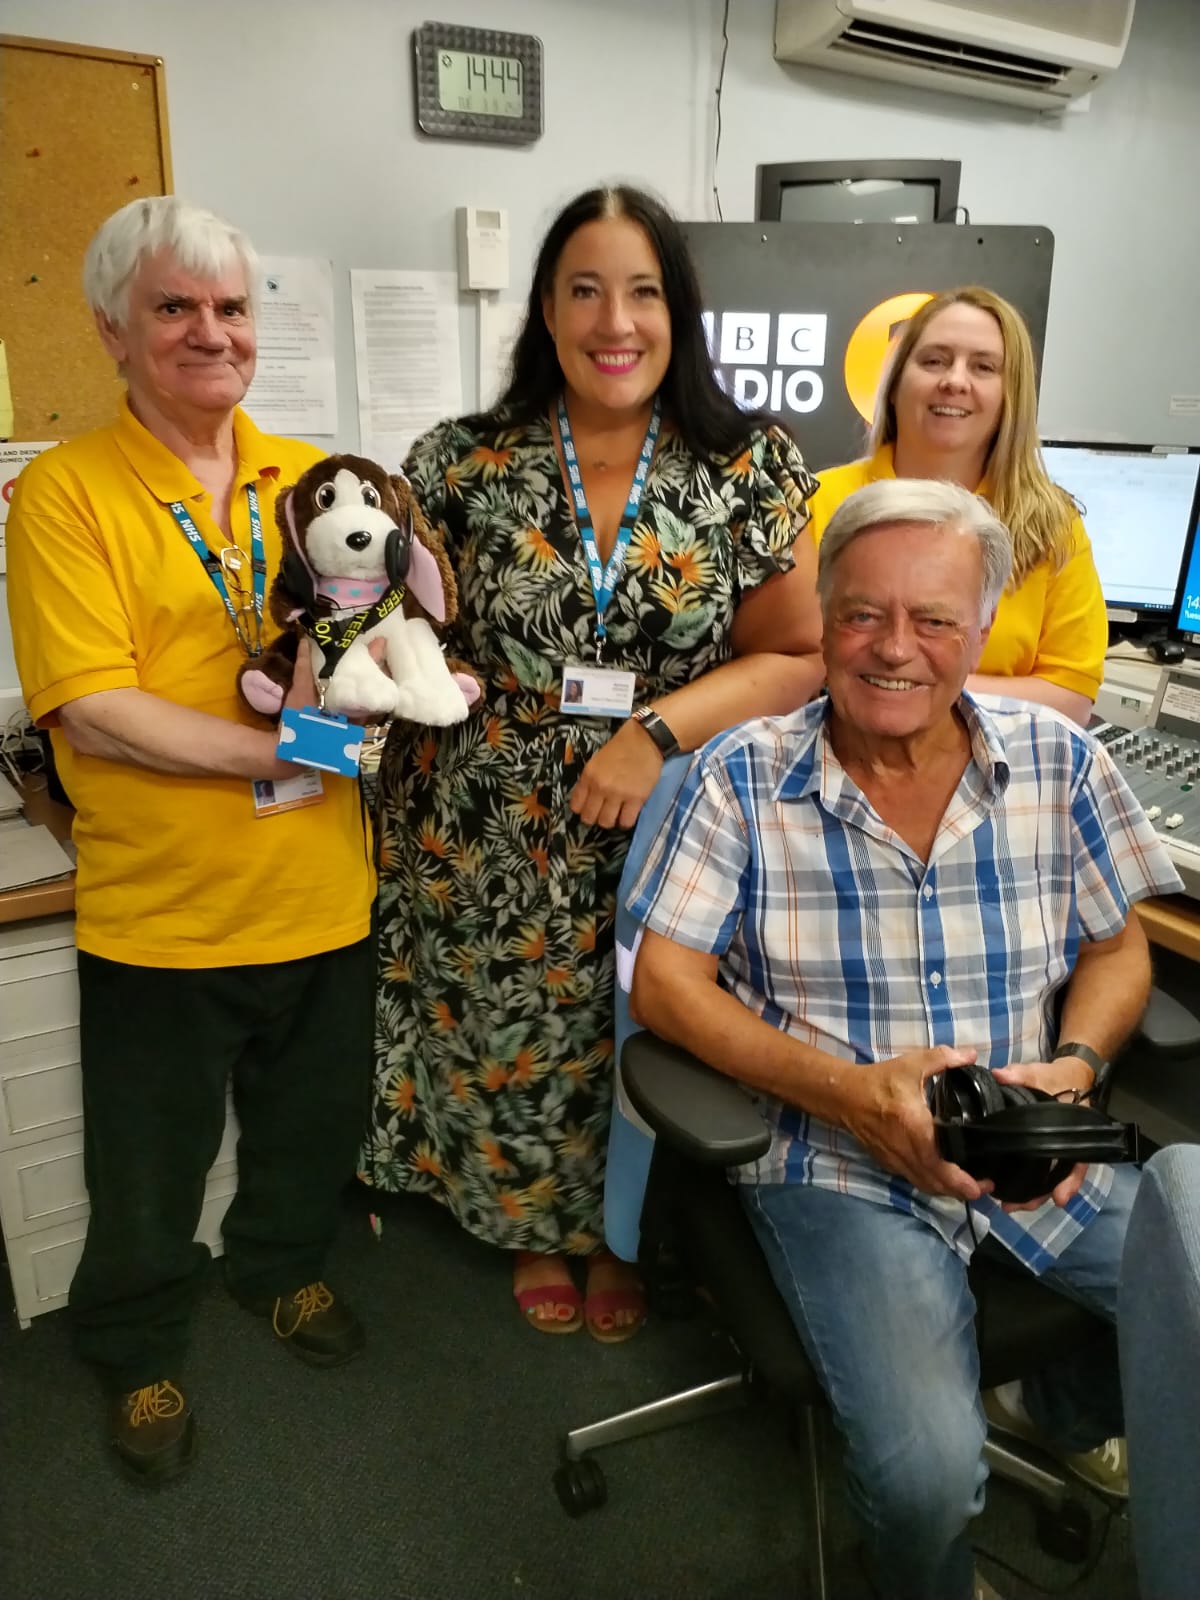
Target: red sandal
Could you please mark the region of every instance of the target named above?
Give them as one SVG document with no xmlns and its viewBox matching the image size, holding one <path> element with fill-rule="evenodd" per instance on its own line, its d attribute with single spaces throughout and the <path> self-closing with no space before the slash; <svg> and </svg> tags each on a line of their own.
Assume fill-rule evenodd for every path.
<svg viewBox="0 0 1200 1600">
<path fill-rule="evenodd" d="M 587 1292 L 583 1302 L 584 1319 L 590 1335 L 600 1342 L 613 1344 L 627 1341 L 638 1333 L 646 1320 L 647 1308 L 644 1290 L 640 1282 L 634 1281 L 617 1287 Z M 589 1258 L 589 1265 L 613 1265 L 626 1268 L 629 1264 L 619 1261 L 610 1251 L 604 1250 Z M 627 1324 L 619 1324 L 616 1317 L 621 1312 L 634 1312 L 637 1319 Z"/>
<path fill-rule="evenodd" d="M 584 1302 L 579 1290 L 569 1278 L 565 1282 L 536 1285 L 521 1289 L 514 1287 L 514 1296 L 526 1321 L 539 1332 L 556 1335 L 576 1333 L 584 1324 Z M 532 1251 L 518 1251 L 516 1257 L 516 1268 L 546 1258 L 542 1255 Z M 547 1306 L 557 1308 L 553 1318 L 538 1317 L 538 1310 Z M 564 1309 L 568 1312 L 565 1318 L 561 1314 Z"/>
</svg>

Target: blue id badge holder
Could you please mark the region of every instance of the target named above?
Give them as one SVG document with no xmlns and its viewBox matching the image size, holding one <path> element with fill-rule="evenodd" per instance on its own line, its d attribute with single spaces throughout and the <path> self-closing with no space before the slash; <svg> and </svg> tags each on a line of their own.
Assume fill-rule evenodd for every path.
<svg viewBox="0 0 1200 1600">
<path fill-rule="evenodd" d="M 302 766 L 351 777 L 358 776 L 365 730 L 361 725 L 349 722 L 346 717 L 325 712 L 317 707 L 284 708 L 280 720 L 277 753 L 281 759 Z"/>
</svg>

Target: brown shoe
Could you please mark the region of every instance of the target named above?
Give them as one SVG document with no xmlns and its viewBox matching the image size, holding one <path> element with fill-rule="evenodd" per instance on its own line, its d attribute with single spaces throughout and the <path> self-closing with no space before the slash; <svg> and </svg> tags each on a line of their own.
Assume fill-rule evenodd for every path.
<svg viewBox="0 0 1200 1600">
<path fill-rule="evenodd" d="M 360 1353 L 365 1343 L 365 1334 L 360 1322 L 344 1301 L 339 1301 L 323 1282 L 318 1281 L 274 1300 L 243 1302 L 254 1314 L 270 1318 L 275 1335 L 300 1359 L 313 1366 L 330 1367 L 344 1363 Z"/>
<path fill-rule="evenodd" d="M 140 1482 L 159 1483 L 177 1475 L 189 1465 L 195 1452 L 195 1419 L 175 1383 L 165 1380 L 116 1397 L 110 1412 L 111 1441 L 124 1468 Z"/>
</svg>

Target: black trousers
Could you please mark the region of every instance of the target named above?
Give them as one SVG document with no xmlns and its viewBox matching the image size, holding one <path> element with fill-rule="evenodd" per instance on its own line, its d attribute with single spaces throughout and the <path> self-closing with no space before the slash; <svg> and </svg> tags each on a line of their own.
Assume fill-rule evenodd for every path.
<svg viewBox="0 0 1200 1600">
<path fill-rule="evenodd" d="M 131 966 L 79 952 L 86 1180 L 92 1209 L 84 1251 L 71 1286 L 69 1308 L 76 1349 L 117 1393 L 178 1375 L 190 1314 L 209 1262 L 208 1248 L 192 1239 L 200 1217 L 206 1175 L 222 1139 L 229 1081 L 240 1126 L 237 1191 L 223 1222 L 227 1282 L 232 1293 L 243 1301 L 290 1292 L 319 1278 L 338 1223 L 340 1191 L 353 1174 L 365 1120 L 372 1066 L 375 942 L 371 937 L 341 949 L 285 963 L 187 970 Z"/>
</svg>

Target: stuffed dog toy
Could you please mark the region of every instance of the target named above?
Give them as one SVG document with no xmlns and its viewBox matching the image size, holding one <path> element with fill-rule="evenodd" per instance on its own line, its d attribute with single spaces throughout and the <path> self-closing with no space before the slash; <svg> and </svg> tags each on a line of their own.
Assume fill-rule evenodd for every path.
<svg viewBox="0 0 1200 1600">
<path fill-rule="evenodd" d="M 276 502 L 276 517 L 283 540 L 284 558 L 269 595 L 270 617 L 284 632 L 239 670 L 238 689 L 253 710 L 277 718 L 291 685 L 301 633 L 311 637 L 314 674 L 324 687 L 323 705 L 326 710 L 376 718 L 398 717 L 440 727 L 463 720 L 482 690 L 469 672 L 453 673 L 431 624 L 452 622 L 457 612 L 457 588 L 447 558 L 418 505 L 407 479 L 357 455 L 333 455 L 312 466 Z M 378 664 L 368 646 L 384 640 L 387 671 Z"/>
</svg>

